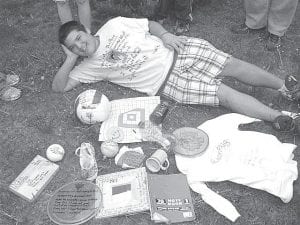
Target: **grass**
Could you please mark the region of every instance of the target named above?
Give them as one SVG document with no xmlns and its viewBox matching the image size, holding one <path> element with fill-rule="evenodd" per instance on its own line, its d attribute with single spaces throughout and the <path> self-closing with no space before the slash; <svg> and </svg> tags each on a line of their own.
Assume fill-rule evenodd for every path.
<svg viewBox="0 0 300 225">
<path fill-rule="evenodd" d="M 22 96 L 19 100 L 12 102 L 1 102 L 0 109 L 0 150 L 1 154 L 0 163 L 0 224 L 7 225 L 17 224 L 32 225 L 53 224 L 48 218 L 46 210 L 47 203 L 55 190 L 68 182 L 80 179 L 80 172 L 78 160 L 74 154 L 74 150 L 83 142 L 90 142 L 98 150 L 100 145 L 98 140 L 99 125 L 89 126 L 83 125 L 76 120 L 73 113 L 73 104 L 77 95 L 88 88 L 96 88 L 102 91 L 111 100 L 115 99 L 142 96 L 138 93 L 106 82 L 89 85 L 84 85 L 70 92 L 62 94 L 56 94 L 51 91 L 51 83 L 54 75 L 64 59 L 64 55 L 57 41 L 57 30 L 59 26 L 59 21 L 55 5 L 52 1 L 38 0 L 0 0 L 0 71 L 8 74 L 12 73 L 20 75 L 21 81 L 18 87 L 22 89 Z M 239 58 L 255 64 L 270 71 L 280 77 L 290 74 L 295 74 L 299 79 L 300 13 L 299 6 L 294 20 L 284 39 L 284 46 L 281 51 L 269 52 L 264 49 L 264 42 L 259 39 L 257 35 L 233 35 L 229 30 L 231 25 L 242 22 L 244 18 L 242 2 L 231 0 L 201 0 L 194 11 L 194 19 L 189 35 L 203 38 L 208 40 L 217 47 Z M 208 183 L 209 187 L 218 192 L 232 202 L 243 216 L 234 224 L 245 225 L 296 225 L 300 223 L 299 212 L 300 199 L 299 180 L 294 183 L 294 196 L 292 201 L 287 204 L 282 203 L 280 199 L 264 192 L 229 182 Z M 7 187 L 15 178 L 37 154 L 44 156 L 46 148 L 53 143 L 61 144 L 67 150 L 64 160 L 59 163 L 60 171 L 47 186 L 34 203 L 29 203 L 10 192 Z M 174 105 L 164 123 L 165 129 L 171 132 L 177 128 L 185 126 L 194 127 L 209 119 L 230 112 L 224 109 L 199 106 Z M 120 15 L 133 16 L 142 16 L 144 8 L 134 13 L 126 7 L 112 7 L 104 1 L 93 1 L 93 32 L 109 18 Z M 258 88 L 252 89 L 247 86 L 228 80 L 228 84 L 255 96 L 265 103 L 278 109 L 297 111 L 297 106 L 284 100 L 274 92 Z M 192 193 L 197 217 L 194 222 L 187 224 L 223 225 L 231 223 L 205 203 L 198 194 Z M 149 212 L 134 215 L 117 217 L 105 220 L 91 220 L 86 224 L 152 224 Z M 97 150 L 96 154 L 101 174 L 109 173 L 122 170 L 110 160 L 102 161 L 102 154 Z M 276 135 L 280 141 L 299 144 L 299 136 L 274 132 L 269 126 L 258 127 L 262 131 Z M 171 166 L 167 173 L 177 173 L 174 157 L 170 156 Z M 166 26 L 170 31 L 175 22 L 171 20 L 167 20 Z M 295 158 L 298 162 L 300 158 L 299 148 L 295 152 Z M 142 147 L 149 148 L 152 144 L 144 143 Z M 147 155 L 153 153 L 149 151 Z"/>
</svg>

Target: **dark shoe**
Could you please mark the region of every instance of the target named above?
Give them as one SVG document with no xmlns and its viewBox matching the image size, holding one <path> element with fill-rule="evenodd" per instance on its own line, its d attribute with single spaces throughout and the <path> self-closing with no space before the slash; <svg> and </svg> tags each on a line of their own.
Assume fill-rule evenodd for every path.
<svg viewBox="0 0 300 225">
<path fill-rule="evenodd" d="M 285 115 L 281 115 L 277 117 L 276 117 L 272 124 L 272 125 L 275 130 L 287 132 L 294 131 L 296 128 L 296 123 L 297 118 L 293 119 L 292 117 Z"/>
<path fill-rule="evenodd" d="M 237 34 L 247 34 L 251 32 L 252 31 L 254 31 L 254 29 L 249 28 L 244 22 L 243 24 L 235 25 L 230 28 L 230 31 L 231 29 L 232 33 Z"/>
<path fill-rule="evenodd" d="M 266 48 L 270 51 L 272 51 L 279 48 L 281 45 L 281 37 L 270 33 L 269 34 L 268 40 L 266 44 Z"/>
<path fill-rule="evenodd" d="M 177 35 L 181 35 L 185 33 L 189 32 L 190 28 L 190 26 L 189 22 L 185 22 L 179 21 L 177 19 L 175 29 L 175 34 Z"/>
<path fill-rule="evenodd" d="M 289 100 L 294 101 L 299 101 L 300 99 L 300 85 L 296 77 L 291 75 L 287 76 L 286 75 L 284 85 L 286 89 L 287 90 L 280 90 L 281 94 L 286 98 Z"/>
</svg>

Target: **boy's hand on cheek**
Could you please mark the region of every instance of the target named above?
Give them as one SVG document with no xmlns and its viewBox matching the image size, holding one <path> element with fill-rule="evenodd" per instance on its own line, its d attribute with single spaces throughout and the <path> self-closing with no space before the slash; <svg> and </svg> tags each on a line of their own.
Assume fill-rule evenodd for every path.
<svg viewBox="0 0 300 225">
<path fill-rule="evenodd" d="M 63 49 L 63 50 L 65 53 L 67 57 L 68 58 L 72 60 L 76 60 L 78 57 L 79 56 L 69 50 L 66 46 L 62 45 L 61 45 Z"/>
<path fill-rule="evenodd" d="M 171 49 L 175 49 L 178 53 L 180 50 L 181 48 L 182 50 L 186 41 L 186 37 L 184 36 L 177 36 L 173 34 L 169 33 L 167 33 L 163 35 L 162 38 L 161 38 L 165 46 Z"/>
</svg>

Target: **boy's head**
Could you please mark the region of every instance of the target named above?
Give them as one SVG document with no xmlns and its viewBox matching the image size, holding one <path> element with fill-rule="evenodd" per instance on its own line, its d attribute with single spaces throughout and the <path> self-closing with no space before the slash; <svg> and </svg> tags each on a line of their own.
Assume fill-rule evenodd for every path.
<svg viewBox="0 0 300 225">
<path fill-rule="evenodd" d="M 71 21 L 64 23 L 59 29 L 58 36 L 59 34 L 59 42 L 65 46 L 71 51 L 75 54 L 81 56 L 89 56 L 93 54 L 97 49 L 99 45 L 99 39 L 96 37 L 92 35 L 87 33 L 85 27 L 81 24 L 75 21 Z"/>
</svg>

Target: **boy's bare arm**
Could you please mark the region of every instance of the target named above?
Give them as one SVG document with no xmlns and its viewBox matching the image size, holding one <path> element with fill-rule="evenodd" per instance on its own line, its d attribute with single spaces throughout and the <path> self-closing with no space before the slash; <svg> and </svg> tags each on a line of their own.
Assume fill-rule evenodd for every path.
<svg viewBox="0 0 300 225">
<path fill-rule="evenodd" d="M 150 21 L 150 19 L 148 23 L 149 28 L 149 32 L 153 35 L 154 35 L 160 38 L 165 34 L 169 32 L 160 24 L 154 21 Z"/>
<path fill-rule="evenodd" d="M 52 90 L 56 92 L 61 92 L 68 91 L 77 86 L 81 83 L 70 78 L 69 79 L 69 75 L 71 71 L 74 67 L 76 63 L 78 56 L 73 53 L 71 53 L 64 45 L 63 48 L 67 56 L 63 64 L 58 71 L 55 76 L 52 83 Z"/>
<path fill-rule="evenodd" d="M 169 48 L 174 49 L 175 49 L 178 53 L 180 49 L 183 48 L 184 44 L 186 40 L 186 37 L 182 36 L 177 36 L 169 32 L 165 29 L 158 23 L 154 21 L 149 21 L 149 32 L 153 35 L 159 37 L 163 42 L 165 46 Z"/>
</svg>

